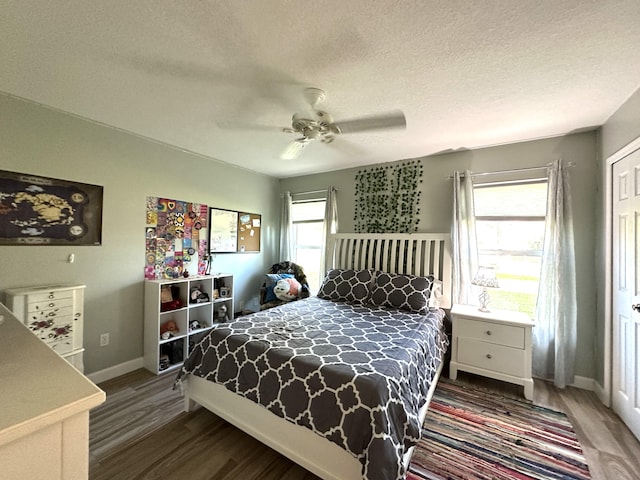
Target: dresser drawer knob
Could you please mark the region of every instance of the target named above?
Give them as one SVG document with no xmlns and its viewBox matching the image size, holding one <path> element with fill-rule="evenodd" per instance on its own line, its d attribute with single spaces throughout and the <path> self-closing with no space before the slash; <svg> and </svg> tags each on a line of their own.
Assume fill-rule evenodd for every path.
<svg viewBox="0 0 640 480">
<path fill-rule="evenodd" d="M 491 336 L 492 334 L 491 330 L 487 330 L 486 333 L 488 336 Z"/>
<path fill-rule="evenodd" d="M 48 298 L 51 299 L 55 298 L 55 296 L 52 292 L 51 294 L 49 294 Z"/>
<path fill-rule="evenodd" d="M 55 305 L 52 301 L 49 305 L 49 307 L 53 307 Z"/>
<path fill-rule="evenodd" d="M 486 358 L 489 359 L 493 358 L 492 357 L 492 355 L 490 354 L 486 354 Z"/>
</svg>

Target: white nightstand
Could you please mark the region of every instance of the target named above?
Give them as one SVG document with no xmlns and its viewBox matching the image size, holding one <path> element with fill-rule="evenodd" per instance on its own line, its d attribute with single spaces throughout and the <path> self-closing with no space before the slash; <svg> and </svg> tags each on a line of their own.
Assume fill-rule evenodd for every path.
<svg viewBox="0 0 640 480">
<path fill-rule="evenodd" d="M 454 305 L 451 311 L 453 325 L 452 340 L 452 359 L 450 365 L 450 378 L 456 380 L 458 370 L 464 371 L 524 386 L 524 396 L 532 401 L 534 384 L 532 378 L 532 328 L 535 324 L 525 313 L 498 310 L 482 313 L 477 306 Z"/>
</svg>

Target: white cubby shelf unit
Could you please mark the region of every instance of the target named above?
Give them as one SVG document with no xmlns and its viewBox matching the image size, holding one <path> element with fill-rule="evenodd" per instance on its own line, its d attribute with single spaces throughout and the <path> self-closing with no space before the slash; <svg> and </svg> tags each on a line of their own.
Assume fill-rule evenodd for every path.
<svg viewBox="0 0 640 480">
<path fill-rule="evenodd" d="M 144 367 L 155 374 L 163 373 L 179 369 L 195 345 L 216 325 L 233 319 L 233 274 L 217 274 L 176 279 L 145 280 L 144 321 Z"/>
</svg>

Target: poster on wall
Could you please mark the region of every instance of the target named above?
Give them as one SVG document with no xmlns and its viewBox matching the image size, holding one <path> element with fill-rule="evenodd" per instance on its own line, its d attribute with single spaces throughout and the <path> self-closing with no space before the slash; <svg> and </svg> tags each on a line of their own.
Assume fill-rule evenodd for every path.
<svg viewBox="0 0 640 480">
<path fill-rule="evenodd" d="M 213 253 L 223 253 L 236 252 L 238 247 L 237 237 L 238 233 L 238 212 L 229 210 L 210 208 L 210 251 Z"/>
<path fill-rule="evenodd" d="M 153 197 L 147 197 L 145 234 L 146 250 L 145 279 L 169 279 L 184 276 L 204 275 L 206 271 L 208 254 L 208 242 L 207 225 L 208 205 L 192 203 L 172 199 Z"/>
<path fill-rule="evenodd" d="M 0 244 L 10 245 L 101 245 L 103 187 L 100 186 L 27 174 L 0 170 Z"/>
</svg>

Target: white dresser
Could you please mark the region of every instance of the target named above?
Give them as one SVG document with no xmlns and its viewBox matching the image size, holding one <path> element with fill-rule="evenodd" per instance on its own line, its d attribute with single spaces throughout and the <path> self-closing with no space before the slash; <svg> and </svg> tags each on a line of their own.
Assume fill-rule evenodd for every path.
<svg viewBox="0 0 640 480">
<path fill-rule="evenodd" d="M 84 290 L 86 285 L 46 285 L 6 290 L 6 305 L 34 334 L 60 355 L 82 372 L 84 372 L 83 355 Z"/>
<path fill-rule="evenodd" d="M 499 310 L 482 313 L 477 306 L 454 305 L 451 311 L 453 325 L 452 346 L 452 357 L 450 365 L 450 378 L 456 380 L 458 370 L 464 371 L 524 386 L 524 395 L 528 400 L 533 400 L 532 357 L 532 328 L 535 324 L 525 313 Z"/>
<path fill-rule="evenodd" d="M 87 480 L 89 467 L 89 410 L 105 402 L 105 393 L 63 359 L 35 337 L 4 305 L 0 303 L 0 377 L 2 381 L 0 394 L 0 479 L 8 480 Z"/>
</svg>

